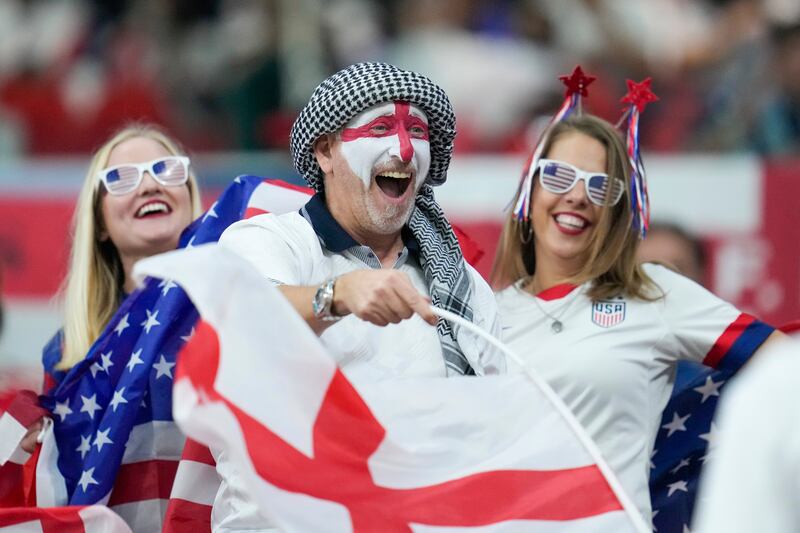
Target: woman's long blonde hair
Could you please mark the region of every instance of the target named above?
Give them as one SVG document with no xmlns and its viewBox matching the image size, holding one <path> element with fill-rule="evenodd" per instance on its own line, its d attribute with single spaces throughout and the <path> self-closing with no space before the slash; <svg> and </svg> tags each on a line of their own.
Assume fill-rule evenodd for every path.
<svg viewBox="0 0 800 533">
<path fill-rule="evenodd" d="M 595 281 L 587 294 L 594 301 L 623 294 L 648 300 L 655 299 L 651 290 L 656 286 L 639 266 L 635 258 L 639 240 L 638 235 L 631 227 L 631 201 L 629 183 L 630 173 L 625 146 L 619 133 L 611 124 L 595 116 L 585 114 L 575 117 L 571 117 L 553 126 L 543 148 L 542 157 L 546 157 L 555 142 L 567 133 L 578 132 L 598 140 L 606 149 L 607 174 L 624 180 L 625 184 L 623 197 L 616 205 L 603 207 L 594 233 L 588 245 L 588 257 L 583 267 L 566 281 L 576 284 Z M 536 266 L 533 229 L 530 222 L 517 220 L 510 211 L 506 217 L 495 257 L 491 277 L 492 284 L 498 290 L 521 279 L 534 274 Z M 535 179 L 532 186 L 540 186 Z"/>
<path fill-rule="evenodd" d="M 110 239 L 101 240 L 100 235 L 104 228 L 101 205 L 102 195 L 97 173 L 107 166 L 110 153 L 116 146 L 129 139 L 142 137 L 151 139 L 161 144 L 173 155 L 184 155 L 185 151 L 157 127 L 149 124 L 135 124 L 126 127 L 117 133 L 96 151 L 92 159 L 79 196 L 72 222 L 72 245 L 68 272 L 63 289 L 65 313 L 63 331 L 62 359 L 57 367 L 61 370 L 69 369 L 84 358 L 88 350 L 100 334 L 120 304 L 123 292 L 124 274 L 118 252 Z M 202 213 L 198 184 L 190 167 L 188 184 L 192 210 L 192 220 Z"/>
</svg>

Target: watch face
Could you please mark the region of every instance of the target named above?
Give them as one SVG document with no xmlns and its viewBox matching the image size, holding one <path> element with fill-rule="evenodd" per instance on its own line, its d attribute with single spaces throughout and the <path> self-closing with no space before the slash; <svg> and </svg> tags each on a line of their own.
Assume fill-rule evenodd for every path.
<svg viewBox="0 0 800 533">
<path fill-rule="evenodd" d="M 324 286 L 320 286 L 322 287 L 318 288 L 312 301 L 312 310 L 315 316 L 320 316 L 323 312 L 325 307 L 324 294 Z"/>
</svg>

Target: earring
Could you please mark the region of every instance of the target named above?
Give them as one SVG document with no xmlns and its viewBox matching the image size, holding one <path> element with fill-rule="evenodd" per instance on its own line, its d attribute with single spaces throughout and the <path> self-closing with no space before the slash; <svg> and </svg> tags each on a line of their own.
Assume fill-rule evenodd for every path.
<svg viewBox="0 0 800 533">
<path fill-rule="evenodd" d="M 521 243 L 526 244 L 530 243 L 532 239 L 533 233 L 532 223 L 528 220 L 526 221 L 520 220 L 518 223 L 519 232 L 519 236 Z M 524 229 L 527 225 L 527 231 Z"/>
</svg>

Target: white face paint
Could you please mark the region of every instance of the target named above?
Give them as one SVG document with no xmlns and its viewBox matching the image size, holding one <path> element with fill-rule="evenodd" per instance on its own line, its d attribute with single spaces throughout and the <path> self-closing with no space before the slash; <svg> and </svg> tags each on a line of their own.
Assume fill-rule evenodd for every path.
<svg viewBox="0 0 800 533">
<path fill-rule="evenodd" d="M 368 109 L 357 115 L 346 125 L 341 134 L 341 151 L 353 172 L 363 180 L 365 188 L 369 188 L 373 176 L 382 171 L 398 171 L 411 172 L 416 176 L 415 191 L 419 189 L 427 176 L 430 165 L 430 149 L 427 118 L 424 112 L 415 105 L 402 102 L 387 102 Z"/>
</svg>

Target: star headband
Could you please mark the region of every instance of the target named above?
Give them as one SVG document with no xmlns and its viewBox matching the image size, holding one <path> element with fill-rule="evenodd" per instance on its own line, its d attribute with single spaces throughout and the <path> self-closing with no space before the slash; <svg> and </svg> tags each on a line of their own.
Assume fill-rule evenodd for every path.
<svg viewBox="0 0 800 533">
<path fill-rule="evenodd" d="M 631 187 L 633 217 L 632 225 L 643 239 L 649 224 L 649 202 L 644 168 L 641 159 L 639 147 L 639 115 L 649 103 L 659 99 L 650 89 L 651 79 L 648 78 L 639 83 L 627 80 L 628 92 L 620 101 L 629 105 L 619 123 L 627 120 L 626 145 L 629 162 L 631 166 Z M 528 160 L 524 168 L 513 209 L 513 216 L 516 220 L 528 222 L 533 181 L 541 154 L 554 125 L 568 118 L 577 110 L 578 115 L 582 112 L 581 97 L 588 97 L 588 87 L 597 77 L 584 74 L 580 66 L 576 66 L 571 75 L 558 77 L 566 88 L 564 101 L 549 123 Z"/>
</svg>

